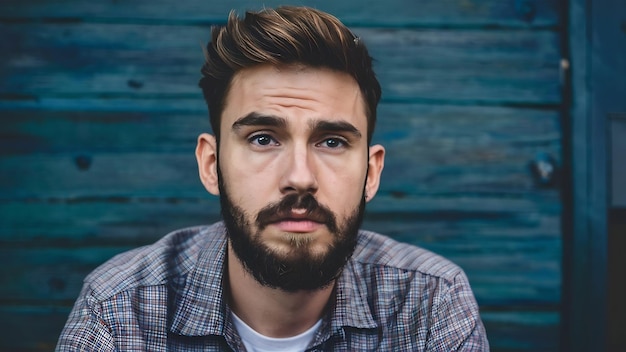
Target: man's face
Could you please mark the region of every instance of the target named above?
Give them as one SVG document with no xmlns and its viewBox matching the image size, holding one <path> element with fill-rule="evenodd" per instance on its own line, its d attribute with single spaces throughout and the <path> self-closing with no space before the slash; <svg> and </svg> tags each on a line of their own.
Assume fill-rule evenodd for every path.
<svg viewBox="0 0 626 352">
<path fill-rule="evenodd" d="M 223 214 L 232 248 L 239 259 L 261 284 L 290 291 L 319 288 L 331 283 L 353 251 L 365 204 L 364 190 L 375 193 L 382 164 L 382 146 L 368 147 L 365 105 L 357 83 L 347 74 L 319 68 L 259 66 L 241 71 L 234 76 L 222 115 L 217 172 Z M 372 148 L 381 165 L 374 165 L 375 187 L 368 186 L 368 170 L 372 157 Z"/>
</svg>

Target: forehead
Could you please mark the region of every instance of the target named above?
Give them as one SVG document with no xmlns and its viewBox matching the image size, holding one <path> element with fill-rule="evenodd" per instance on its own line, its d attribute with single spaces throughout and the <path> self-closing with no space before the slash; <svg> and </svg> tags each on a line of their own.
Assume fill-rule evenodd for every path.
<svg viewBox="0 0 626 352">
<path fill-rule="evenodd" d="M 323 68 L 314 68 L 306 66 L 290 66 L 278 67 L 267 65 L 261 65 L 239 71 L 233 78 L 226 98 L 222 116 L 221 126 L 222 130 L 229 129 L 234 121 L 243 116 L 252 113 L 269 114 L 283 117 L 289 122 L 295 119 L 308 120 L 312 119 L 335 120 L 344 120 L 353 124 L 364 133 L 367 128 L 367 120 L 365 110 L 365 102 L 358 85 L 354 79 L 346 73 Z"/>
</svg>

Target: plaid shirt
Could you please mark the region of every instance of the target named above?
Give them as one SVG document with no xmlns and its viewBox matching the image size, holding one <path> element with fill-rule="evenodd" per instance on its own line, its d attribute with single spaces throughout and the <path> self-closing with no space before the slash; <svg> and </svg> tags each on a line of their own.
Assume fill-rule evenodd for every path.
<svg viewBox="0 0 626 352">
<path fill-rule="evenodd" d="M 226 255 L 226 238 L 224 224 L 218 223 L 208 227 L 196 227 L 175 231 L 152 245 L 136 249 L 116 256 L 89 275 L 58 342 L 57 351 L 246 351 L 233 323 L 222 285 Z M 372 232 L 360 231 L 357 249 L 336 283 L 335 301 L 306 351 L 485 351 L 489 349 L 485 331 L 468 280 L 461 269 L 447 260 L 423 249 L 396 241 Z"/>
</svg>

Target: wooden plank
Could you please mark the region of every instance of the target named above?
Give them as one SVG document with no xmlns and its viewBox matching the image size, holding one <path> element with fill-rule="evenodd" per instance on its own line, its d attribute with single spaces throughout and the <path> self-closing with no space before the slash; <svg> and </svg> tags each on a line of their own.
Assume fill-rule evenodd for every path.
<svg viewBox="0 0 626 352">
<path fill-rule="evenodd" d="M 160 96 L 156 98 L 148 96 L 108 97 L 55 97 L 44 96 L 40 97 L 9 97 L 5 99 L 0 99 L 0 110 L 10 113 L 29 112 L 36 113 L 71 112 L 94 113 L 98 112 L 109 113 L 130 113 L 135 112 L 148 113 L 189 114 L 194 113 L 208 117 L 207 106 L 201 96 L 189 98 Z"/>
<path fill-rule="evenodd" d="M 129 247 L 84 247 L 67 249 L 49 248 L 21 249 L 0 249 L 4 269 L 0 275 L 0 296 L 6 302 L 28 302 L 36 304 L 43 302 L 72 302 L 81 290 L 84 277 L 96 267 L 116 254 L 131 248 Z"/>
<path fill-rule="evenodd" d="M 98 112 L 47 112 L 12 111 L 4 116 L 5 131 L 2 145 L 5 156 L 0 161 L 0 169 L 12 171 L 0 174 L 0 197 L 67 198 L 94 196 L 109 197 L 167 197 L 200 198 L 205 194 L 198 180 L 193 152 L 197 134 L 208 128 L 207 118 L 198 114 L 182 114 Z M 381 192 L 403 196 L 431 194 L 493 193 L 520 194 L 533 191 L 534 185 L 527 165 L 540 153 L 546 153 L 560 160 L 560 138 L 558 114 L 553 111 L 484 107 L 432 106 L 408 104 L 392 104 L 381 107 L 375 140 L 387 147 L 387 160 Z"/>
<path fill-rule="evenodd" d="M 168 108 L 149 111 L 143 110 L 138 106 L 131 106 L 128 111 L 109 111 L 103 110 L 87 111 L 79 107 L 77 111 L 67 110 L 56 111 L 52 110 L 4 110 L 1 118 L 4 129 L 0 133 L 0 154 L 5 155 L 66 153 L 71 152 L 87 153 L 100 152 L 109 152 L 120 153 L 132 151 L 157 153 L 170 152 L 194 153 L 197 137 L 202 132 L 211 132 L 208 114 L 205 106 L 203 111 L 162 111 Z M 79 100 L 75 105 L 80 105 Z"/>
<path fill-rule="evenodd" d="M 502 215 L 498 218 L 482 218 L 477 214 L 469 215 L 464 219 L 443 216 L 430 219 L 421 219 L 417 213 L 412 222 L 398 220 L 385 216 L 383 220 L 365 219 L 364 228 L 384 233 L 400 241 L 414 244 L 426 248 L 442 255 L 460 265 L 467 273 L 479 303 L 486 306 L 535 305 L 557 305 L 560 299 L 560 261 L 561 255 L 559 221 L 558 216 L 547 216 L 543 214 L 522 214 Z"/>
<path fill-rule="evenodd" d="M 0 307 L 0 350 L 5 351 L 20 352 L 33 351 L 53 351 L 61 331 L 70 312 L 70 307 L 53 305 L 47 306 L 41 306 L 31 305 L 25 306 L 5 305 Z"/>
<path fill-rule="evenodd" d="M 611 157 L 610 134 L 611 118 L 619 116 L 626 117 L 626 81 L 614 77 L 626 77 L 626 57 L 622 54 L 626 49 L 626 4 L 618 0 L 602 0 L 587 4 L 588 16 L 587 18 L 589 49 L 585 54 L 590 65 L 584 69 L 588 79 L 585 83 L 589 89 L 588 102 L 590 108 L 580 122 L 587 124 L 588 134 L 586 156 L 590 158 L 590 166 L 584 179 L 588 178 L 591 182 L 583 188 L 588 192 L 589 202 L 585 199 L 579 205 L 589 218 L 591 228 L 584 232 L 575 233 L 575 236 L 592 235 L 591 239 L 583 250 L 587 252 L 589 260 L 589 268 L 575 271 L 571 274 L 578 276 L 588 271 L 592 273 L 590 278 L 576 279 L 585 285 L 586 293 L 576 292 L 577 298 L 582 298 L 588 293 L 591 302 L 597 302 L 592 310 L 583 310 L 586 321 L 599 321 L 587 328 L 588 344 L 601 350 L 614 350 L 623 348 L 625 326 L 622 314 L 626 313 L 622 303 L 624 298 L 615 296 L 616 292 L 609 294 L 607 290 L 615 287 L 608 282 L 624 281 L 624 268 L 610 267 L 608 265 L 621 265 L 610 257 L 610 253 L 622 258 L 623 254 L 610 247 L 616 244 L 610 236 L 617 224 L 609 221 L 612 212 L 619 208 L 611 206 L 611 187 L 610 183 Z M 575 182 L 579 182 L 578 175 L 574 175 Z M 620 134 L 620 139 L 626 137 Z M 579 155 L 573 154 L 574 159 Z"/>
<path fill-rule="evenodd" d="M 5 247 L 36 246 L 68 247 L 89 246 L 137 246 L 153 242 L 169 232 L 178 228 L 211 223 L 219 220 L 220 208 L 218 198 L 207 196 L 203 199 L 190 200 L 174 199 L 85 199 L 81 201 L 38 202 L 20 201 L 0 203 L 0 243 Z"/>
<path fill-rule="evenodd" d="M 6 41 L 0 76 L 0 94 L 7 96 L 70 96 L 158 96 L 202 99 L 197 83 L 202 59 L 201 47 L 208 37 L 208 28 L 197 26 L 70 23 L 52 24 L 46 23 L 30 24 L 0 24 L 0 32 L 5 33 Z M 502 105 L 554 105 L 560 102 L 560 92 L 558 66 L 560 59 L 558 33 L 550 31 L 535 31 L 519 30 L 497 31 L 483 30 L 371 29 L 363 28 L 358 31 L 370 48 L 373 56 L 377 59 L 375 66 L 383 87 L 385 100 L 415 101 Z"/>
<path fill-rule="evenodd" d="M 44 201 L 28 200 L 0 201 L 0 243 L 4 246 L 43 246 L 136 245 L 153 242 L 168 232 L 177 228 L 214 222 L 219 219 L 219 202 L 217 197 L 206 195 L 202 198 L 192 199 L 174 198 L 100 198 L 96 197 L 88 198 Z M 541 239 L 545 236 L 558 236 L 560 206 L 558 191 L 547 194 L 532 194 L 515 199 L 508 199 L 501 197 L 407 197 L 401 198 L 385 195 L 378 196 L 367 205 L 367 224 L 376 225 L 373 229 L 407 242 L 413 242 L 440 251 L 445 250 L 447 233 L 457 234 L 465 232 L 464 236 L 474 234 L 495 240 L 509 241 L 513 239 L 536 236 Z M 475 242 L 474 247 L 481 254 L 480 241 L 473 241 L 470 236 L 465 245 Z M 493 224 L 506 224 L 494 230 Z"/>
<path fill-rule="evenodd" d="M 563 231 L 563 292 L 568 292 L 563 297 L 562 325 L 563 337 L 563 351 L 583 352 L 597 348 L 602 349 L 592 331 L 605 329 L 605 320 L 601 317 L 603 309 L 598 309 L 596 304 L 588 304 L 595 301 L 596 292 L 604 291 L 605 285 L 596 286 L 595 281 L 596 255 L 593 243 L 596 238 L 603 238 L 605 231 L 601 224 L 607 216 L 604 212 L 605 200 L 598 201 L 593 192 L 604 187 L 604 182 L 594 183 L 601 179 L 604 170 L 595 168 L 595 160 L 601 156 L 594 148 L 594 138 L 590 126 L 598 123 L 590 112 L 592 108 L 591 96 L 593 88 L 590 84 L 592 61 L 592 22 L 590 10 L 591 4 L 585 0 L 569 0 L 567 12 L 569 19 L 566 35 L 570 53 L 570 68 L 567 76 L 569 89 L 566 102 L 571 118 L 565 128 L 570 131 L 570 136 L 566 135 L 564 152 L 568 165 L 570 174 L 566 179 L 568 192 L 564 192 Z M 590 321 L 598 322 L 590 327 Z M 599 304 L 604 305 L 603 300 Z"/>
<path fill-rule="evenodd" d="M 470 252 L 475 245 L 464 248 L 458 239 L 450 240 L 451 236 L 446 237 L 452 243 L 448 246 L 439 246 L 444 250 L 438 252 L 461 265 L 467 273 L 478 301 L 483 306 L 501 309 L 511 306 L 518 307 L 557 307 L 560 300 L 560 277 L 558 235 L 542 241 L 531 235 L 527 239 L 515 241 L 485 241 L 487 247 L 503 254 L 489 255 L 482 253 L 462 253 Z M 31 302 L 72 301 L 82 287 L 82 279 L 95 267 L 126 248 L 81 248 L 68 249 L 58 248 L 34 248 L 3 250 L 6 270 L 0 276 L 0 293 L 4 301 Z M 479 236 L 474 236 L 476 242 L 485 240 Z M 37 260 L 28 260 L 29 256 L 38 256 Z"/>
<path fill-rule="evenodd" d="M 3 157 L 0 161 L 0 169 L 9 171 L 0 175 L 0 198 L 5 199 L 19 198 L 68 199 L 90 197 L 132 197 L 201 198 L 205 193 L 197 175 L 195 156 L 191 153 L 94 153 L 84 154 L 78 152 L 64 155 L 32 155 Z M 527 167 L 534 154 L 510 153 L 489 152 L 487 160 L 470 160 L 462 164 L 441 165 L 429 160 L 404 159 L 398 158 L 389 161 L 384 174 L 380 192 L 404 197 L 427 194 L 461 196 L 465 194 L 480 193 L 520 196 L 533 190 L 533 182 Z M 559 150 L 543 148 L 557 155 Z"/>
<path fill-rule="evenodd" d="M 197 134 L 210 130 L 207 111 L 203 101 L 186 99 L 180 102 L 174 99 L 167 102 L 155 99 L 134 100 L 108 99 L 93 100 L 87 99 L 77 99 L 60 103 L 38 102 L 28 102 L 0 105 L 2 126 L 0 155 L 23 154 L 43 154 L 73 152 L 122 152 L 126 151 L 173 152 L 189 152 L 195 148 Z M 403 153 L 399 154 L 389 153 L 388 158 L 407 157 L 407 151 L 418 160 L 431 159 L 459 162 L 488 157 L 484 155 L 472 155 L 474 151 L 464 152 L 468 147 L 483 146 L 487 148 L 497 149 L 504 144 L 530 150 L 548 146 L 552 149 L 560 143 L 560 126 L 558 112 L 554 110 L 545 110 L 496 107 L 382 103 L 379 107 L 378 120 L 374 141 Z M 451 153 L 445 159 L 437 154 L 440 149 Z M 66 104 L 59 109 L 57 104 Z"/>
<path fill-rule="evenodd" d="M 558 9 L 560 3 L 556 0 L 528 1 L 504 0 L 425 0 L 408 2 L 401 0 L 389 0 L 384 2 L 373 0 L 366 0 L 358 2 L 325 0 L 293 0 L 290 4 L 311 6 L 332 13 L 350 25 L 397 26 L 468 26 L 554 26 L 562 22 Z M 74 19 L 84 21 L 132 21 L 223 22 L 231 9 L 236 9 L 241 13 L 247 9 L 257 9 L 285 4 L 280 0 L 266 0 L 262 2 L 251 0 L 234 0 L 226 2 L 194 1 L 186 1 L 183 5 L 164 0 L 122 2 L 85 2 L 77 0 L 30 0 L 26 2 L 15 0 L 4 0 L 0 11 L 2 19 L 38 20 L 43 19 Z"/>
<path fill-rule="evenodd" d="M 198 178 L 195 157 L 191 151 L 187 153 L 166 154 L 152 153 L 119 153 L 87 154 L 75 153 L 63 155 L 29 155 L 14 157 L 3 157 L 0 161 L 0 169 L 9 171 L 0 175 L 2 196 L 37 197 L 69 198 L 91 196 L 100 196 L 123 197 L 133 194 L 138 196 L 193 197 L 200 198 L 205 192 Z"/>
<path fill-rule="evenodd" d="M 491 239 L 473 234 L 473 243 L 467 240 L 471 233 L 460 231 L 456 234 L 448 234 L 437 241 L 447 240 L 446 247 L 438 242 L 439 253 L 460 264 L 465 269 L 480 304 L 489 307 L 505 307 L 510 306 L 525 307 L 557 307 L 560 297 L 560 280 L 558 234 L 542 239 L 530 232 L 527 238 L 503 239 Z M 97 266 L 114 255 L 131 247 L 107 247 L 100 246 L 71 248 L 55 247 L 31 248 L 9 248 L 0 250 L 4 262 L 3 266 L 5 270 L 0 274 L 0 296 L 5 302 L 30 303 L 60 301 L 72 301 L 81 289 L 83 278 Z M 485 242 L 484 248 L 476 250 L 480 242 Z M 378 226 L 365 223 L 366 227 L 374 229 Z M 405 239 L 411 234 L 405 233 L 400 235 Z M 420 244 L 419 240 L 413 239 L 413 243 Z M 431 234 L 431 241 L 438 236 Z M 412 229 L 420 229 L 418 224 Z"/>
<path fill-rule="evenodd" d="M 558 76 L 559 46 L 557 33 L 545 31 L 538 32 L 518 31 L 491 31 L 383 30 L 362 33 L 365 43 L 370 45 L 372 54 L 376 60 L 375 68 L 383 86 L 383 99 L 452 101 L 498 104 L 558 104 L 561 100 Z"/>
<path fill-rule="evenodd" d="M 530 310 L 506 312 L 482 311 L 481 315 L 486 328 L 490 343 L 491 351 L 558 351 L 558 343 L 559 315 L 557 311 L 534 311 Z M 0 306 L 0 350 L 13 351 L 49 351 L 53 350 L 61 330 L 67 318 L 70 308 L 66 306 Z"/>
<path fill-rule="evenodd" d="M 155 241 L 172 229 L 216 221 L 219 217 L 218 199 L 207 195 L 197 179 L 193 153 L 197 133 L 208 130 L 207 112 L 196 84 L 209 25 L 223 22 L 228 9 L 261 6 L 250 0 L 225 2 L 189 1 L 182 5 L 161 0 L 124 2 L 28 1 L 7 0 L 0 3 L 0 53 L 0 251 L 6 271 L 0 272 L 0 350 L 51 350 L 83 277 L 95 266 L 121 250 Z M 304 2 L 336 14 L 369 44 L 385 91 L 375 140 L 387 144 L 388 158 L 381 191 L 369 206 L 364 227 L 434 250 L 458 263 L 466 270 L 480 304 L 493 351 L 550 351 L 558 348 L 561 256 L 560 222 L 561 206 L 558 189 L 537 189 L 527 171 L 528 162 L 540 153 L 548 153 L 561 163 L 561 135 L 558 111 L 561 103 L 558 67 L 560 59 L 560 3 L 555 0 L 428 0 L 409 3 L 403 0 L 352 2 L 321 0 Z M 263 2 L 271 7 L 277 0 Z"/>
<path fill-rule="evenodd" d="M 606 144 L 610 115 L 626 112 L 626 83 L 621 79 L 614 79 L 626 75 L 626 61 L 621 53 L 626 45 L 624 19 L 626 15 L 626 8 L 622 2 L 609 0 L 590 2 L 575 0 L 569 2 L 569 46 L 571 50 L 571 127 L 571 140 L 568 151 L 571 161 L 571 192 L 565 220 L 564 238 L 565 250 L 565 292 L 571 292 L 564 302 L 564 348 L 571 351 L 610 350 L 623 347 L 623 321 L 607 296 L 608 283 L 617 280 L 623 280 L 623 277 L 609 277 L 609 234 L 610 199 L 609 148 Z M 617 335 L 612 335 L 614 327 L 620 331 Z M 612 319 L 612 313 L 618 314 L 617 320 Z"/>
<path fill-rule="evenodd" d="M 491 351 L 505 351 L 509 352 L 524 351 L 535 351 L 540 352 L 554 351 L 559 351 L 559 329 L 560 323 L 559 312 L 555 310 L 551 311 L 529 311 L 517 311 L 503 312 L 481 311 L 481 317 L 485 325 L 490 344 Z"/>
<path fill-rule="evenodd" d="M 68 287 L 70 297 L 79 287 L 81 278 L 100 262 L 104 261 L 122 246 L 137 246 L 155 241 L 175 228 L 216 221 L 218 209 L 214 198 L 214 205 L 192 203 L 169 204 L 165 203 L 113 204 L 86 203 L 80 204 L 48 204 L 47 208 L 17 204 L 28 211 L 16 212 L 4 211 L 0 234 L 7 254 L 2 256 L 8 268 L 0 282 L 0 297 L 15 299 L 43 299 L 55 297 L 51 290 Z M 405 219 L 398 218 L 400 214 L 384 214 L 368 211 L 363 227 L 386 234 L 401 241 L 415 244 L 437 252 L 456 262 L 466 270 L 480 302 L 489 306 L 516 305 L 558 304 L 560 294 L 560 237 L 558 213 L 550 215 L 545 212 L 491 213 L 446 213 L 433 216 L 417 213 L 404 213 Z M 72 285 L 64 282 L 63 276 L 74 280 Z M 25 260 L 29 255 L 40 260 Z M 66 270 L 73 270 L 79 272 L 71 274 Z M 58 283 L 52 287 L 44 283 Z M 99 246 L 103 252 L 90 246 Z M 33 213 L 39 214 L 37 218 L 31 217 Z M 58 299 L 72 298 L 62 296 Z"/>
<path fill-rule="evenodd" d="M 441 108 L 436 106 L 402 105 L 391 105 L 382 110 L 374 139 L 387 147 L 387 158 L 383 175 L 382 191 L 400 195 L 423 194 L 449 192 L 486 192 L 521 193 L 533 190 L 533 180 L 529 176 L 527 166 L 538 153 L 546 153 L 553 156 L 558 162 L 560 158 L 560 128 L 558 115 L 554 111 L 490 108 L 474 108 L 459 106 Z"/>
</svg>

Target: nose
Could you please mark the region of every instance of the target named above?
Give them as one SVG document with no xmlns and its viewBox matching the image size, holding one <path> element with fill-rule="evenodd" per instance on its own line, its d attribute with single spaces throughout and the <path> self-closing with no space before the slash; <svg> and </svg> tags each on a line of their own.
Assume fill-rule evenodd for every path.
<svg viewBox="0 0 626 352">
<path fill-rule="evenodd" d="M 316 172 L 313 157 L 307 147 L 303 145 L 301 146 L 294 146 L 286 156 L 283 167 L 283 173 L 280 185 L 281 191 L 283 193 L 295 192 L 300 194 L 307 193 L 314 194 L 318 188 L 318 182 L 316 176 Z"/>
</svg>

